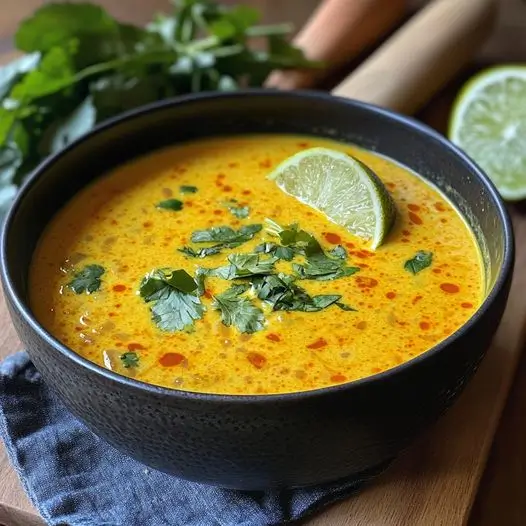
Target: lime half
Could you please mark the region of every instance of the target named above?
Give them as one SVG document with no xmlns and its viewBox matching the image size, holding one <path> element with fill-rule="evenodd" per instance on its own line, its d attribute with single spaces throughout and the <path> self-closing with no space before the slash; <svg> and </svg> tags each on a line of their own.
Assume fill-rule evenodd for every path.
<svg viewBox="0 0 526 526">
<path fill-rule="evenodd" d="M 394 222 L 396 213 L 392 198 L 380 179 L 366 166 L 358 160 L 341 152 L 325 148 L 312 148 L 298 153 L 282 162 L 268 177 L 275 182 L 283 191 L 324 214 L 333 222 L 345 228 L 354 235 L 370 240 L 373 250 L 382 244 Z"/>
<path fill-rule="evenodd" d="M 455 103 L 450 124 L 449 136 L 451 140 L 465 150 L 486 172 L 494 182 L 503 197 L 508 200 L 519 200 L 526 197 L 526 66 L 502 66 L 487 70 L 477 75 L 464 86 Z"/>
</svg>

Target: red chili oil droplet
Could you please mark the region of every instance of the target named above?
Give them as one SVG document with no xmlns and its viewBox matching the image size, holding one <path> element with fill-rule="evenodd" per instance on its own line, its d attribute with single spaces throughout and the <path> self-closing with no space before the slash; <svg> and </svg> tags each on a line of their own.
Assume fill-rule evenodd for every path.
<svg viewBox="0 0 526 526">
<path fill-rule="evenodd" d="M 336 382 L 344 382 L 348 379 L 343 375 L 341 374 L 335 374 L 331 376 L 331 381 Z"/>
<path fill-rule="evenodd" d="M 369 265 L 368 265 L 364 263 L 358 263 L 357 265 L 358 267 L 363 269 L 368 268 L 370 268 Z"/>
<path fill-rule="evenodd" d="M 269 168 L 271 167 L 271 163 L 270 159 L 266 159 L 264 160 L 259 162 L 259 166 L 262 168 Z"/>
<path fill-rule="evenodd" d="M 115 304 L 115 308 L 120 308 L 121 306 L 121 304 L 119 303 L 117 304 Z"/>
<path fill-rule="evenodd" d="M 128 350 L 131 351 L 142 350 L 145 348 L 140 343 L 132 342 L 127 345 Z"/>
<path fill-rule="evenodd" d="M 406 230 L 404 230 L 403 229 L 402 234 L 407 237 L 408 236 L 410 236 L 410 231 Z"/>
<path fill-rule="evenodd" d="M 109 317 L 114 317 L 116 314 L 117 313 L 111 312 L 108 313 Z"/>
<path fill-rule="evenodd" d="M 356 282 L 359 288 L 372 288 L 378 285 L 378 280 L 377 280 L 373 278 L 363 276 L 359 276 L 356 278 Z"/>
<path fill-rule="evenodd" d="M 415 204 L 408 204 L 407 206 L 410 211 L 416 212 L 420 210 L 420 206 L 419 206 Z"/>
<path fill-rule="evenodd" d="M 143 224 L 144 229 L 145 228 L 149 228 L 153 226 L 153 223 L 149 221 L 145 222 Z"/>
<path fill-rule="evenodd" d="M 332 244 L 340 244 L 341 242 L 341 237 L 338 235 L 334 233 L 330 232 L 326 232 L 324 235 L 326 241 Z"/>
<path fill-rule="evenodd" d="M 440 222 L 444 224 L 447 223 L 447 219 L 445 218 L 441 218 L 440 221 L 442 221 Z"/>
<path fill-rule="evenodd" d="M 409 241 L 410 240 L 406 238 L 402 238 L 401 241 L 405 243 L 408 243 Z"/>
<path fill-rule="evenodd" d="M 296 145 L 300 148 L 307 148 L 309 145 L 309 143 L 305 142 L 300 142 Z"/>
<path fill-rule="evenodd" d="M 281 339 L 279 335 L 274 333 L 269 333 L 271 334 L 266 335 L 266 338 L 271 341 L 276 342 L 280 342 L 281 340 Z"/>
<path fill-rule="evenodd" d="M 223 185 L 224 184 L 220 181 L 216 181 L 215 183 L 217 187 L 222 187 Z"/>
<path fill-rule="evenodd" d="M 430 326 L 429 322 L 423 321 L 419 323 L 420 328 L 423 330 L 429 330 Z"/>
<path fill-rule="evenodd" d="M 117 284 L 113 286 L 113 290 L 116 292 L 122 292 L 126 290 L 126 286 L 122 284 Z"/>
<path fill-rule="evenodd" d="M 249 352 L 247 356 L 248 361 L 255 367 L 258 369 L 260 369 L 265 365 L 267 360 L 266 359 L 262 354 L 254 352 Z"/>
<path fill-rule="evenodd" d="M 162 366 L 169 367 L 176 366 L 182 363 L 185 359 L 184 355 L 174 352 L 169 352 L 160 357 L 159 362 Z"/>
<path fill-rule="evenodd" d="M 235 162 L 230 162 L 229 164 L 228 162 L 228 167 L 231 168 L 233 168 L 239 166 L 239 163 Z"/>
<path fill-rule="evenodd" d="M 423 298 L 422 297 L 421 295 L 417 295 L 413 298 L 412 303 L 414 305 Z"/>
<path fill-rule="evenodd" d="M 382 370 L 378 367 L 373 367 L 371 370 L 372 373 L 380 373 L 381 371 Z"/>
<path fill-rule="evenodd" d="M 112 225 L 117 225 L 118 223 L 118 221 L 114 219 L 112 219 L 111 222 Z"/>
<path fill-rule="evenodd" d="M 218 209 L 216 211 L 215 209 L 213 213 L 216 215 L 222 215 L 223 213 L 223 211 Z"/>
<path fill-rule="evenodd" d="M 213 295 L 211 291 L 208 289 L 206 289 L 203 294 L 207 299 L 211 299 Z"/>
<path fill-rule="evenodd" d="M 423 222 L 421 218 L 417 214 L 413 212 L 409 212 L 409 218 L 411 222 L 417 225 L 421 225 Z"/>
<path fill-rule="evenodd" d="M 349 242 L 345 243 L 345 245 L 350 249 L 354 249 L 355 247 L 355 245 L 353 243 Z"/>
<path fill-rule="evenodd" d="M 446 211 L 446 209 L 443 204 L 444 203 L 438 202 L 437 201 L 434 205 L 435 209 L 440 212 L 442 212 Z"/>
<path fill-rule="evenodd" d="M 441 290 L 442 290 L 447 293 L 458 293 L 460 290 L 459 286 L 455 284 L 451 283 L 442 283 L 440 286 Z"/>
<path fill-rule="evenodd" d="M 243 190 L 242 193 L 244 195 L 250 195 L 251 193 L 251 191 L 247 189 L 248 190 Z"/>
<path fill-rule="evenodd" d="M 308 345 L 307 344 L 307 348 L 312 349 L 319 349 L 324 347 L 327 345 L 327 341 L 323 338 L 320 337 L 314 342 Z"/>
<path fill-rule="evenodd" d="M 396 293 L 394 292 L 388 292 L 386 295 L 387 298 L 390 299 L 394 299 L 396 297 Z"/>
<path fill-rule="evenodd" d="M 355 326 L 357 329 L 362 330 L 366 329 L 367 325 L 367 322 L 365 321 L 359 321 Z"/>
<path fill-rule="evenodd" d="M 387 182 L 389 183 L 386 183 L 387 187 L 391 189 L 392 189 L 396 188 L 396 184 L 391 182 Z"/>
<path fill-rule="evenodd" d="M 223 173 L 219 173 L 218 175 L 217 173 L 217 178 L 219 179 L 223 179 L 227 176 Z"/>
<path fill-rule="evenodd" d="M 442 271 L 441 269 L 437 268 L 435 269 L 433 269 L 432 272 L 436 274 L 440 274 Z"/>
<path fill-rule="evenodd" d="M 121 347 L 124 345 L 120 342 L 116 342 L 115 345 L 117 347 Z"/>
<path fill-rule="evenodd" d="M 207 212 L 203 209 L 202 209 L 198 212 L 201 214 L 205 214 Z"/>
<path fill-rule="evenodd" d="M 232 187 L 228 185 L 226 185 L 223 187 L 223 191 L 228 192 L 232 191 Z"/>
<path fill-rule="evenodd" d="M 184 205 L 187 207 L 191 207 L 193 206 L 193 202 L 191 201 L 185 201 Z"/>
<path fill-rule="evenodd" d="M 461 305 L 461 307 L 466 308 L 466 309 L 473 308 L 473 304 L 469 302 L 463 302 Z"/>
</svg>

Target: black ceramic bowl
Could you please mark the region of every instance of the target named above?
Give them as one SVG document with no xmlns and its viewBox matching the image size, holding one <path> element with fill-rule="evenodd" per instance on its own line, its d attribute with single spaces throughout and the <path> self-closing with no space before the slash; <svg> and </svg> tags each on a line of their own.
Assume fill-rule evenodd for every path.
<svg viewBox="0 0 526 526">
<path fill-rule="evenodd" d="M 83 420 L 95 433 L 120 450 L 147 465 L 187 479 L 241 489 L 300 486 L 339 479 L 380 464 L 394 457 L 415 435 L 436 419 L 455 399 L 480 362 L 500 321 L 509 289 L 513 258 L 512 230 L 503 204 L 486 176 L 470 159 L 432 130 L 408 118 L 372 106 L 323 94 L 254 91 L 231 94 L 193 96 L 148 106 L 104 124 L 40 166 L 21 191 L 5 223 L 2 245 L 2 282 L 13 321 L 38 370 L 76 416 Z M 220 134 L 276 133 L 312 134 L 347 141 L 386 155 L 411 168 L 440 188 L 462 211 L 477 237 L 485 257 L 488 296 L 475 315 L 457 332 L 418 358 L 384 373 L 352 383 L 308 392 L 281 395 L 239 396 L 199 394 L 151 386 L 119 375 L 86 361 L 46 332 L 35 320 L 28 305 L 28 270 L 35 245 L 51 217 L 80 189 L 116 165 L 164 145 Z"/>
</svg>

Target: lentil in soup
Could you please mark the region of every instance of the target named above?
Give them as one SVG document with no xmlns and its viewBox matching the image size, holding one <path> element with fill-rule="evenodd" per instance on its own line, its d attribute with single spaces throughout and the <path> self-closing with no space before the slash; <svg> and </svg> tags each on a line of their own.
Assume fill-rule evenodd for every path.
<svg viewBox="0 0 526 526">
<path fill-rule="evenodd" d="M 244 394 L 297 392 L 339 384 L 379 373 L 418 356 L 457 330 L 478 309 L 484 294 L 481 257 L 473 235 L 457 210 L 433 187 L 412 172 L 386 158 L 352 146 L 323 139 L 298 136 L 261 135 L 202 140 L 167 148 L 121 166 L 80 191 L 52 220 L 35 250 L 30 276 L 31 306 L 39 322 L 56 338 L 87 359 L 116 372 L 152 384 L 198 392 Z M 372 252 L 368 241 L 355 237 L 313 209 L 281 191 L 266 175 L 279 163 L 300 150 L 317 146 L 337 149 L 357 157 L 377 173 L 390 192 L 399 211 L 394 226 L 384 244 Z M 308 260 L 299 238 L 320 248 L 321 260 Z M 288 242 L 275 235 L 276 223 L 284 229 Z"/>
</svg>

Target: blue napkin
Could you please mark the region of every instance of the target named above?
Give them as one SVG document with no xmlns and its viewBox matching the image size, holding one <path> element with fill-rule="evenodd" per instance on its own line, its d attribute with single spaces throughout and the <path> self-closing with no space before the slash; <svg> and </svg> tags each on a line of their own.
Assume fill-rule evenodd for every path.
<svg viewBox="0 0 526 526">
<path fill-rule="evenodd" d="M 386 466 L 347 481 L 297 490 L 254 492 L 229 490 L 182 480 L 151 469 L 125 456 L 94 435 L 68 412 L 60 401 L 44 383 L 25 352 L 20 352 L 6 359 L 0 366 L 0 435 L 7 447 L 8 454 L 29 496 L 48 524 L 56 526 L 270 526 L 293 523 L 311 514 L 332 502 L 352 495 L 368 480 L 382 471 Z"/>
</svg>

